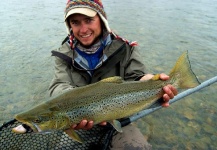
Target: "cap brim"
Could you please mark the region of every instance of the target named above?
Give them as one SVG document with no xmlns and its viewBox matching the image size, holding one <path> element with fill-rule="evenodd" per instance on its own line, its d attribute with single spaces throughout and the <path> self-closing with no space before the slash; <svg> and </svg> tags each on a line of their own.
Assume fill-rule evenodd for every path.
<svg viewBox="0 0 217 150">
<path fill-rule="evenodd" d="M 76 14 L 82 14 L 90 17 L 94 17 L 97 13 L 97 12 L 91 9 L 87 8 L 75 8 L 71 9 L 67 14 L 66 13 L 65 20 L 71 15 Z"/>
</svg>

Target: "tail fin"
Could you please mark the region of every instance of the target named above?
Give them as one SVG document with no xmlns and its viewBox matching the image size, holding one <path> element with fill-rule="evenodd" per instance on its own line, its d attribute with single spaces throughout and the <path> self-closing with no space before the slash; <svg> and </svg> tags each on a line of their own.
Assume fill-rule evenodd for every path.
<svg viewBox="0 0 217 150">
<path fill-rule="evenodd" d="M 188 55 L 188 51 L 186 51 L 180 56 L 176 63 L 174 67 L 171 71 L 169 75 L 172 80 L 176 81 L 177 87 L 180 88 L 192 88 L 200 84 L 196 76 L 191 69 L 190 61 L 189 60 Z"/>
</svg>

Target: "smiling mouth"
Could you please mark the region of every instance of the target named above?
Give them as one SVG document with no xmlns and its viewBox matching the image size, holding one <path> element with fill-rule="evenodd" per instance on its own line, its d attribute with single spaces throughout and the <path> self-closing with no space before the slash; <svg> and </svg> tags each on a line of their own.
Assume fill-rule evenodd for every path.
<svg viewBox="0 0 217 150">
<path fill-rule="evenodd" d="M 93 34 L 89 34 L 80 36 L 82 38 L 87 38 L 91 36 Z"/>
</svg>

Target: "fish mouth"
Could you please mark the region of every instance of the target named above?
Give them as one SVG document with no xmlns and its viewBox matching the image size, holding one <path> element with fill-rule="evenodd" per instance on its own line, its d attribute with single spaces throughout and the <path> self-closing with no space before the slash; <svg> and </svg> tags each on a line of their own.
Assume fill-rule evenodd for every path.
<svg viewBox="0 0 217 150">
<path fill-rule="evenodd" d="M 42 132 L 42 131 L 38 125 L 32 122 L 32 124 L 34 128 L 35 130 L 36 128 L 36 132 Z M 34 132 L 35 132 L 35 131 L 34 130 Z"/>
<path fill-rule="evenodd" d="M 42 130 L 37 124 L 33 123 L 32 124 L 26 123 L 27 124 L 22 124 L 22 126 L 26 129 L 26 133 L 36 133 L 34 134 L 43 133 L 50 133 L 52 132 L 48 130 L 46 131 L 42 131 Z"/>
<path fill-rule="evenodd" d="M 32 124 L 35 128 L 36 130 L 37 128 L 37 133 L 48 134 L 52 132 L 51 130 L 47 130 L 43 131 L 42 130 L 37 124 L 33 123 Z"/>
<path fill-rule="evenodd" d="M 26 130 L 26 132 L 39 132 L 38 129 L 40 129 L 36 127 L 39 127 L 33 123 L 24 122 L 22 125 Z"/>
<path fill-rule="evenodd" d="M 23 124 L 17 126 L 13 128 L 12 129 L 13 132 L 16 133 L 22 134 L 25 133 L 34 133 L 35 131 L 34 132 L 35 128 L 33 128 L 28 125 L 23 123 Z"/>
<path fill-rule="evenodd" d="M 39 127 L 37 126 L 39 125 L 35 125 L 37 124 L 30 122 L 32 123 L 29 122 L 17 120 L 23 123 L 22 126 L 26 129 L 26 133 L 29 132 L 27 133 L 36 132 L 40 132 L 41 131 Z"/>
<path fill-rule="evenodd" d="M 40 132 L 41 130 L 38 126 L 38 125 L 31 121 L 32 122 L 25 120 L 27 119 L 24 119 L 18 115 L 16 115 L 15 118 L 16 120 L 24 124 L 21 125 L 26 129 L 26 132 Z"/>
</svg>

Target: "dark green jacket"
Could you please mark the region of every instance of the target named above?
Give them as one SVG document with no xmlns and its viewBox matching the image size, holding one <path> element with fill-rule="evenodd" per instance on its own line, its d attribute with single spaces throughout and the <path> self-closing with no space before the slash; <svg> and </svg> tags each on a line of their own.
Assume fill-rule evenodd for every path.
<svg viewBox="0 0 217 150">
<path fill-rule="evenodd" d="M 55 72 L 54 77 L 50 85 L 49 90 L 51 96 L 58 94 L 70 89 L 77 87 L 84 86 L 88 84 L 94 83 L 108 77 L 117 76 L 121 76 L 125 80 L 130 81 L 138 79 L 145 74 L 145 67 L 140 59 L 140 55 L 136 47 L 132 47 L 127 44 L 121 40 L 115 38 L 110 45 L 106 46 L 103 52 L 107 56 L 107 60 L 103 62 L 101 66 L 94 70 L 91 76 L 87 71 L 80 68 L 79 64 L 73 63 L 74 53 L 70 48 L 69 44 L 66 42 L 56 51 L 61 54 L 68 56 L 67 61 L 61 58 L 56 55 L 55 60 Z"/>
</svg>

